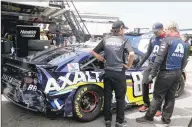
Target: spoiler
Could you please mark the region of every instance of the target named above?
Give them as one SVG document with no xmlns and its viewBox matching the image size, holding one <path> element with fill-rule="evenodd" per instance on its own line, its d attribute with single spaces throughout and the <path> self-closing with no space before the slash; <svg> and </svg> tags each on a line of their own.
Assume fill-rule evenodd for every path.
<svg viewBox="0 0 192 127">
<path fill-rule="evenodd" d="M 1 57 L 2 61 L 2 66 L 6 65 L 21 69 L 26 71 L 30 71 L 37 72 L 37 69 L 35 63 L 30 63 L 32 62 L 28 61 L 25 59 L 20 58 L 11 56 L 9 55 L 2 55 L 2 59 Z"/>
</svg>

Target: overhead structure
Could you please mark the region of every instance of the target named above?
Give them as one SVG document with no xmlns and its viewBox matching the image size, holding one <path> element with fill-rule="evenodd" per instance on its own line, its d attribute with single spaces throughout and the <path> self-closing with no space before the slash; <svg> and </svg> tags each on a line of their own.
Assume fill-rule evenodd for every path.
<svg viewBox="0 0 192 127">
<path fill-rule="evenodd" d="M 88 39 L 85 37 L 87 37 L 85 32 L 84 29 L 83 30 L 84 27 L 89 36 L 90 34 L 80 15 L 79 14 L 79 13 L 74 4 L 72 1 L 70 2 L 72 6 L 71 6 L 70 6 L 68 1 L 66 0 L 62 1 L 50 1 L 49 4 L 50 6 L 59 7 L 61 8 L 61 10 L 49 16 L 52 17 L 57 17 L 55 16 L 59 17 L 64 20 L 64 18 L 70 27 L 72 32 L 76 38 L 78 42 L 84 42 Z M 83 28 L 82 28 L 81 24 L 80 23 L 77 19 L 77 16 L 83 24 Z M 72 8 L 76 11 L 74 12 L 78 15 L 75 16 L 73 11 L 72 10 L 71 12 Z"/>
<path fill-rule="evenodd" d="M 91 13 L 79 13 L 79 12 L 72 1 L 66 1 L 68 0 L 60 1 L 49 1 L 43 0 L 39 1 L 35 0 L 32 2 L 19 2 L 12 0 L 3 0 L 1 5 L 3 18 L 8 18 L 6 17 L 12 18 L 14 16 L 19 20 L 20 20 L 24 21 L 28 23 L 32 23 L 32 25 L 45 26 L 45 31 L 50 30 L 54 32 L 54 31 L 58 30 L 64 32 L 73 33 L 76 37 L 79 42 L 83 42 L 87 40 L 87 38 L 90 38 L 91 34 L 93 35 L 97 35 L 97 34 L 101 35 L 106 32 L 111 28 L 111 24 L 115 21 L 119 19 L 118 17 L 114 17 L 106 15 L 97 14 Z"/>
</svg>

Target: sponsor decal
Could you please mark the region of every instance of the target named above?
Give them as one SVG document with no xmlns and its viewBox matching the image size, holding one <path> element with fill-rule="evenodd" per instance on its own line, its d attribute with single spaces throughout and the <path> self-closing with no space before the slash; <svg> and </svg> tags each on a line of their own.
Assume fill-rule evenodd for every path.
<svg viewBox="0 0 192 127">
<path fill-rule="evenodd" d="M 5 81 L 10 83 L 14 85 L 21 85 L 21 81 L 17 79 L 16 79 L 13 77 L 9 76 L 5 74 L 3 74 L 2 79 L 5 80 Z"/>
<path fill-rule="evenodd" d="M 69 63 L 68 65 L 67 63 L 68 69 L 68 71 L 71 72 L 75 72 L 80 71 L 79 67 L 79 63 Z"/>
<path fill-rule="evenodd" d="M 46 85 L 44 92 L 47 93 L 49 93 L 51 91 L 60 91 L 62 89 L 66 88 L 66 86 L 76 84 L 79 82 L 100 82 L 99 75 L 102 72 L 91 72 L 87 71 L 84 73 L 85 72 L 80 72 L 68 73 L 64 76 L 61 76 L 57 79 L 63 81 L 62 85 L 60 86 L 57 82 L 57 80 L 53 78 L 49 78 Z M 71 75 L 75 75 L 74 76 L 73 80 L 71 79 L 70 78 Z"/>
<path fill-rule="evenodd" d="M 184 55 L 184 46 L 183 45 L 179 43 L 176 48 L 173 54 L 171 55 L 177 57 L 181 57 L 181 59 Z"/>
<path fill-rule="evenodd" d="M 77 94 L 77 99 L 75 101 L 75 110 L 77 114 L 78 117 L 81 118 L 83 117 L 82 112 L 81 114 L 79 107 L 80 107 L 79 104 L 80 100 L 81 102 L 80 98 L 81 100 L 82 94 L 83 94 L 87 91 L 87 87 L 83 88 L 85 89 L 82 89 L 81 93 L 80 91 L 78 95 Z"/>
<path fill-rule="evenodd" d="M 36 33 L 36 31 L 34 30 L 21 30 L 20 33 L 21 36 L 24 37 L 35 37 Z"/>
</svg>

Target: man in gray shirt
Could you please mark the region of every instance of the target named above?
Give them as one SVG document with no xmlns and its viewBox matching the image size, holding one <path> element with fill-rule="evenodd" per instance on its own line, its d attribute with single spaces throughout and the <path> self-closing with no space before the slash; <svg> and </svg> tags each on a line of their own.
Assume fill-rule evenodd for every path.
<svg viewBox="0 0 192 127">
<path fill-rule="evenodd" d="M 127 122 L 124 119 L 124 107 L 126 91 L 126 79 L 125 70 L 130 68 L 132 65 L 134 58 L 134 54 L 133 50 L 129 41 L 123 37 L 124 33 L 124 29 L 126 29 L 127 28 L 122 21 L 118 20 L 119 21 L 114 22 L 112 26 L 111 35 L 104 37 L 102 41 L 93 49 L 92 53 L 99 61 L 103 61 L 105 64 L 104 85 L 104 111 L 105 123 L 106 127 L 111 127 L 111 123 L 112 117 L 111 108 L 112 92 L 114 89 L 117 103 L 117 112 L 116 123 L 116 127 L 122 127 L 126 126 Z M 128 56 L 128 63 L 127 65 L 125 64 L 123 59 L 124 55 L 123 55 L 126 51 L 129 55 Z M 101 52 L 104 51 L 104 57 L 102 57 L 99 53 Z"/>
</svg>

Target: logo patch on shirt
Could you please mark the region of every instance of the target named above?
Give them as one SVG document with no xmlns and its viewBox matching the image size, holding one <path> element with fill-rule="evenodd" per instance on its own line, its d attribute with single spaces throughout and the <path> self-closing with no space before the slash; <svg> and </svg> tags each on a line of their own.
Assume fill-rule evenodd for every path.
<svg viewBox="0 0 192 127">
<path fill-rule="evenodd" d="M 113 49 L 114 50 L 119 50 L 121 48 L 122 44 L 121 42 L 106 42 L 106 44 L 105 45 Z"/>
<path fill-rule="evenodd" d="M 174 56 L 179 57 L 183 57 L 184 55 L 184 46 L 183 45 L 179 43 L 176 48 L 173 54 L 171 55 Z"/>
</svg>

